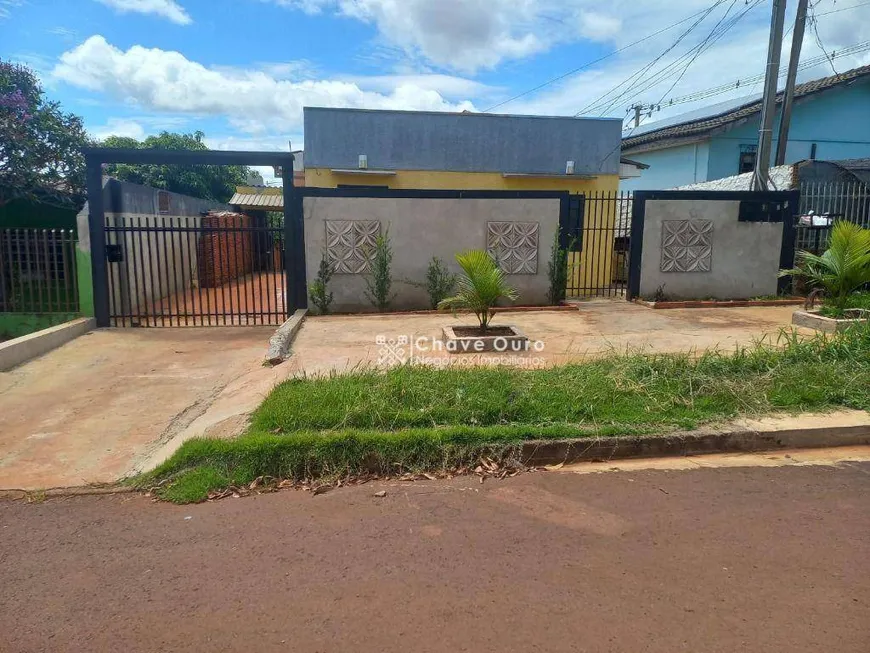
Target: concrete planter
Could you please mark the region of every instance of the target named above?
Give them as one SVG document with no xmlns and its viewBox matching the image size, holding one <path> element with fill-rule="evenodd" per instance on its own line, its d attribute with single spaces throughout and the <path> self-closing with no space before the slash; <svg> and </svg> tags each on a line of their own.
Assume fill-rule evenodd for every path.
<svg viewBox="0 0 870 653">
<path fill-rule="evenodd" d="M 824 316 L 814 311 L 797 311 L 793 313 L 792 324 L 829 333 L 834 333 L 842 331 L 855 324 L 866 324 L 870 319 L 870 311 L 859 309 L 854 309 L 863 313 L 863 317 L 838 319 Z"/>
<path fill-rule="evenodd" d="M 470 325 L 468 326 L 448 326 L 443 328 L 443 338 L 448 352 L 454 354 L 472 354 L 486 352 L 490 352 L 510 354 L 510 353 L 526 351 L 528 344 L 528 337 L 517 327 L 513 325 L 489 327 L 493 334 L 484 336 L 478 335 L 465 335 L 465 331 L 476 331 L 478 327 Z"/>
</svg>

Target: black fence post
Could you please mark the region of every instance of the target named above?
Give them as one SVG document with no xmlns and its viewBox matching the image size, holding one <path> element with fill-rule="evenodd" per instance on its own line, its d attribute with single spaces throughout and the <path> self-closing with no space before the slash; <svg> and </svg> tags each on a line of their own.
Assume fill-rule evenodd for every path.
<svg viewBox="0 0 870 653">
<path fill-rule="evenodd" d="M 284 246 L 285 318 L 289 318 L 297 308 L 297 292 L 295 286 L 297 282 L 297 265 L 296 261 L 297 255 L 295 208 L 296 193 L 293 184 L 293 167 L 294 159 L 293 154 L 281 165 L 283 192 L 284 236 Z"/>
<path fill-rule="evenodd" d="M 99 158 L 86 155 L 88 208 L 88 220 L 92 273 L 94 316 L 98 327 L 106 327 L 110 325 L 110 306 L 107 269 L 104 207 L 103 196 L 102 171 L 102 163 Z"/>
<path fill-rule="evenodd" d="M 626 294 L 627 300 L 631 301 L 638 297 L 640 293 L 641 269 L 643 239 L 645 215 L 645 205 L 648 193 L 644 191 L 636 191 L 633 196 L 632 203 L 631 229 L 629 243 L 630 250 L 629 255 L 628 280 Z"/>
<path fill-rule="evenodd" d="M 800 208 L 800 190 L 794 190 L 786 193 L 785 203 L 787 208 L 782 213 L 782 241 L 779 266 L 781 270 L 794 268 L 795 262 L 795 251 L 797 232 L 796 225 Z M 780 277 L 777 286 L 778 294 L 783 295 L 791 291 L 793 282 L 792 277 Z"/>
</svg>

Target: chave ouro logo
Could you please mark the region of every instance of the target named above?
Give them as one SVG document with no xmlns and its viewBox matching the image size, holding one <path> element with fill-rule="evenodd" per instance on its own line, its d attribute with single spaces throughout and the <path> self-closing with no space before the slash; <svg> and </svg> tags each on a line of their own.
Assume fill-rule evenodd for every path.
<svg viewBox="0 0 870 653">
<path fill-rule="evenodd" d="M 520 354 L 538 353 L 543 352 L 545 346 L 543 341 L 512 342 L 504 338 L 496 338 L 493 343 L 494 351 L 482 352 L 483 346 L 479 341 L 473 343 L 467 342 L 445 341 L 427 336 L 411 337 L 407 335 L 389 336 L 379 333 L 374 340 L 379 349 L 377 364 L 383 366 L 410 364 L 445 366 L 455 364 L 482 364 L 539 366 L 545 364 L 545 358 Z M 462 357 L 443 356 L 444 353 L 453 354 L 468 354 Z"/>
</svg>

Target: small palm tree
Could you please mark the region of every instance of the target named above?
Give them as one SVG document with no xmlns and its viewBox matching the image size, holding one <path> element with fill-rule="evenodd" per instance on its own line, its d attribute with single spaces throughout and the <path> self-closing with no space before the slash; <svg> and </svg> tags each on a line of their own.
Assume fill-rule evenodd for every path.
<svg viewBox="0 0 870 653">
<path fill-rule="evenodd" d="M 866 284 L 870 283 L 870 231 L 851 222 L 841 221 L 835 224 L 832 231 L 828 249 L 820 256 L 804 251 L 797 252 L 797 268 L 781 271 L 779 276 L 795 276 L 805 278 L 811 286 L 823 289 L 826 303 L 837 309 L 845 309 L 850 294 Z"/>
<path fill-rule="evenodd" d="M 493 309 L 499 299 L 504 298 L 514 301 L 518 296 L 517 292 L 506 283 L 504 273 L 488 253 L 481 250 L 471 250 L 456 255 L 456 259 L 464 273 L 457 279 L 458 293 L 441 301 L 437 304 L 440 309 L 467 310 L 473 312 L 479 321 L 481 331 L 486 331 L 494 314 Z"/>
</svg>

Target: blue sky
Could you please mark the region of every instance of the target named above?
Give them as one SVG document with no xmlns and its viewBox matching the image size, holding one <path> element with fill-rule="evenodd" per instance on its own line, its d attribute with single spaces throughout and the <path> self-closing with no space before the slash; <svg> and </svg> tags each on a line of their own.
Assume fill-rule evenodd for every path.
<svg viewBox="0 0 870 653">
<path fill-rule="evenodd" d="M 95 138 L 114 133 L 140 138 L 161 130 L 204 131 L 213 147 L 227 149 L 286 149 L 288 140 L 302 147 L 302 106 L 311 105 L 440 110 L 483 110 L 594 60 L 624 48 L 609 58 L 497 108 L 501 112 L 567 115 L 578 113 L 624 117 L 633 102 L 664 103 L 663 110 L 644 120 L 655 120 L 760 90 L 758 81 L 708 98 L 668 106 L 668 100 L 764 72 L 770 0 L 609 0 L 168 0 L 0 0 L 0 57 L 24 62 L 37 69 L 50 96 L 81 116 Z M 812 0 L 820 39 L 809 29 L 801 61 L 859 43 L 870 40 L 870 3 L 865 0 Z M 838 71 L 870 63 L 866 49 L 833 61 Z M 823 62 L 801 71 L 801 80 L 831 74 L 831 64 Z M 713 33 L 714 40 L 696 59 L 691 51 Z M 636 45 L 631 44 L 660 30 L 665 31 Z M 665 28 L 692 15 L 697 16 L 670 29 Z"/>
</svg>

